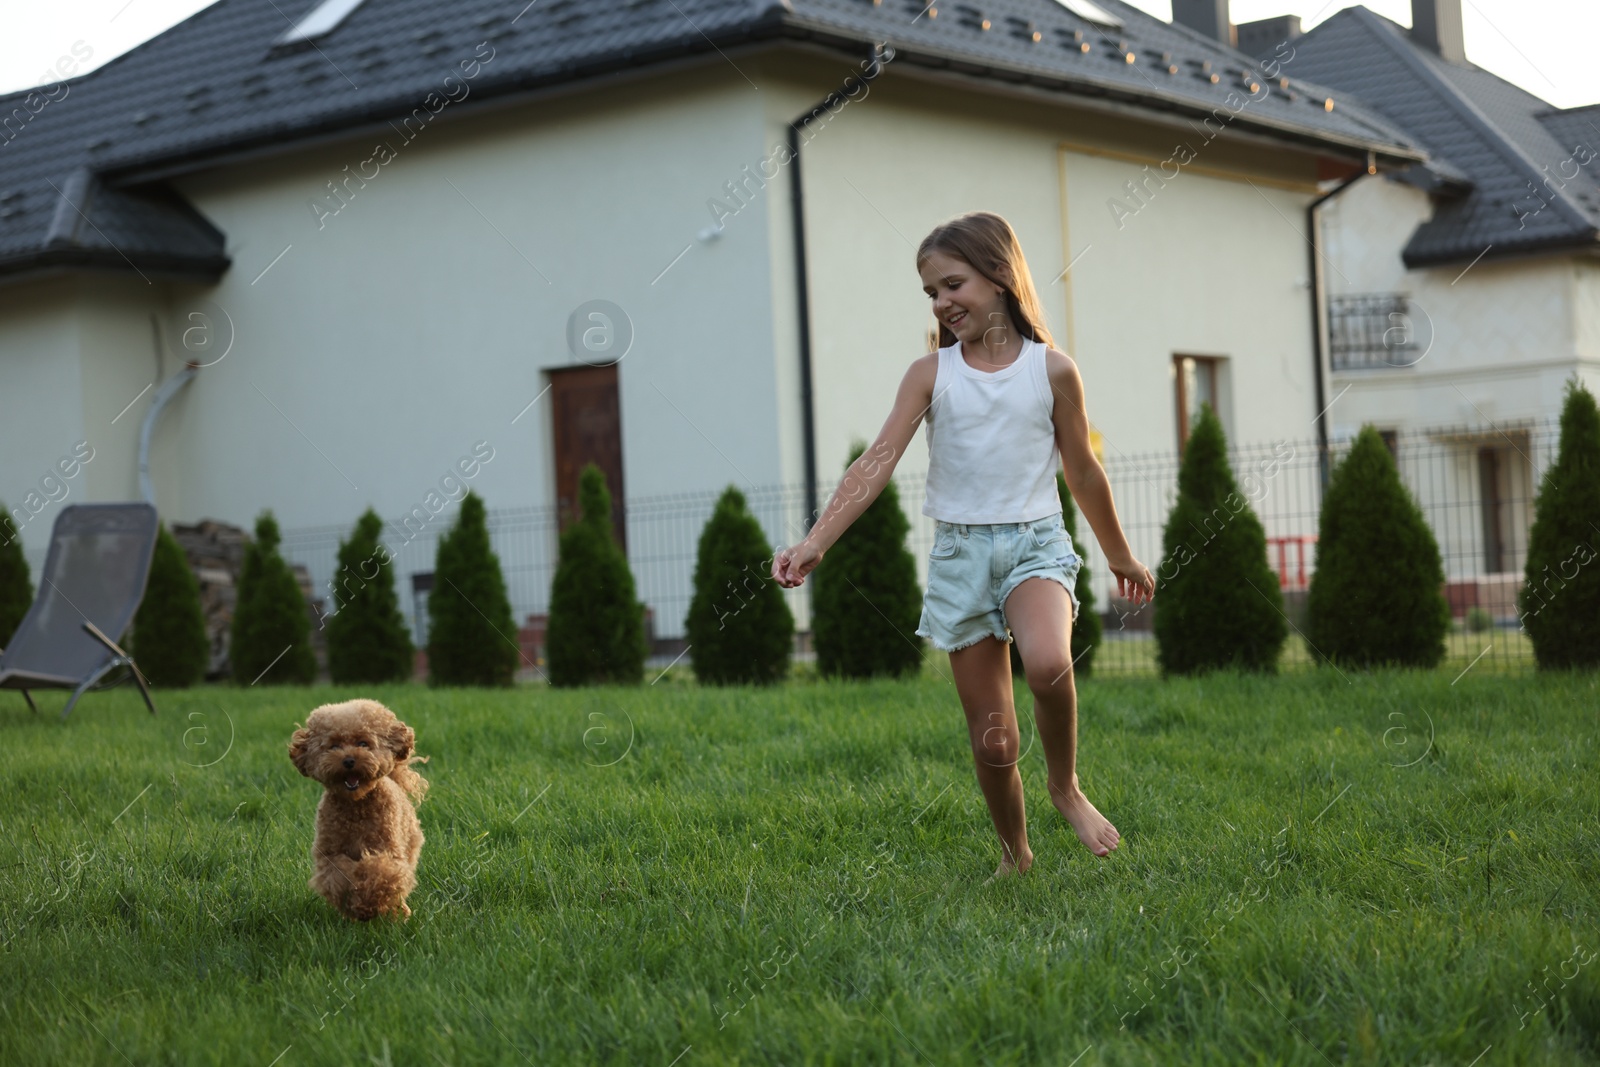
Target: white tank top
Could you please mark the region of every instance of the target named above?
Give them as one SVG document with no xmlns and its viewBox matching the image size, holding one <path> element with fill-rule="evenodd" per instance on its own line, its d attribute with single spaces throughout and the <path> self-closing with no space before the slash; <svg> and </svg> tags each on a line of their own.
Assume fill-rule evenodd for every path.
<svg viewBox="0 0 1600 1067">
<path fill-rule="evenodd" d="M 1043 343 L 1025 338 L 1020 356 L 1011 364 L 990 374 L 973 368 L 961 357 L 961 342 L 939 350 L 933 400 L 925 419 L 929 459 L 923 514 L 951 523 L 993 524 L 1030 522 L 1062 511 L 1055 478 L 1059 463 L 1053 420 L 1053 394 L 1049 383 Z"/>
</svg>

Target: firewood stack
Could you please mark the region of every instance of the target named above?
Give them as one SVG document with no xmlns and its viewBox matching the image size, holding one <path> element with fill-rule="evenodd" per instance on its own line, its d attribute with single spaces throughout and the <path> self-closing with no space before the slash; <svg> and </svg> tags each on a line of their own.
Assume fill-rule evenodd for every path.
<svg viewBox="0 0 1600 1067">
<path fill-rule="evenodd" d="M 229 642 L 238 580 L 250 534 L 246 529 L 214 520 L 206 519 L 192 525 L 172 524 L 171 532 L 182 548 L 199 584 L 201 602 L 211 650 L 206 676 L 209 681 L 229 678 Z M 304 564 L 290 563 L 302 592 L 312 624 L 311 639 L 319 664 L 325 663 L 325 632 L 318 624 L 322 608 L 321 598 L 313 598 L 311 576 Z"/>
</svg>

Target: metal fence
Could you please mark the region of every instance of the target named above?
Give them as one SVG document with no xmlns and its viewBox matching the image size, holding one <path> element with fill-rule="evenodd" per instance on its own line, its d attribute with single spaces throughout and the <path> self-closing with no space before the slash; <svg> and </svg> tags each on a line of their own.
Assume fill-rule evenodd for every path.
<svg viewBox="0 0 1600 1067">
<path fill-rule="evenodd" d="M 1517 595 L 1521 587 L 1537 486 L 1559 445 L 1559 426 L 1552 418 L 1535 424 L 1445 427 L 1384 433 L 1402 480 L 1415 498 L 1439 545 L 1452 615 L 1445 667 L 1532 669 L 1532 650 L 1517 614 Z M 1286 670 L 1310 667 L 1323 657 L 1304 641 L 1306 595 L 1315 566 L 1324 466 L 1315 440 L 1305 439 L 1236 448 L 1229 455 L 1241 492 L 1265 528 L 1269 564 L 1277 575 L 1291 631 L 1280 666 Z M 1104 462 L 1124 529 L 1136 555 L 1155 571 L 1162 563 L 1164 525 L 1176 497 L 1178 461 L 1174 454 L 1107 457 Z M 1135 607 L 1114 597 L 1114 581 L 1089 530 L 1080 518 L 1080 554 L 1086 557 L 1105 630 L 1093 669 L 1114 672 L 1154 672 L 1156 648 L 1150 631 L 1154 606 Z M 1326 468 L 1334 469 L 1353 443 L 1349 439 L 1331 443 Z"/>
<path fill-rule="evenodd" d="M 1536 488 L 1559 443 L 1554 419 L 1534 425 L 1462 426 L 1384 434 L 1402 476 L 1432 528 L 1442 554 L 1453 621 L 1446 666 L 1531 668 L 1532 652 L 1517 618 L 1516 599 L 1522 576 Z M 1316 443 L 1308 438 L 1237 447 L 1229 455 L 1241 492 L 1265 527 L 1269 563 L 1278 577 L 1292 633 L 1281 662 L 1284 670 L 1312 666 L 1320 656 L 1303 641 L 1305 596 L 1315 565 L 1322 467 Z M 720 495 L 719 490 L 638 498 L 626 502 L 627 542 L 639 597 L 650 607 L 659 663 L 681 652 L 699 536 Z M 1123 529 L 1136 556 L 1155 572 L 1163 563 L 1163 528 L 1175 499 L 1179 457 L 1174 453 L 1124 455 L 1109 446 L 1103 459 Z M 557 552 L 557 525 L 554 506 L 489 510 L 488 524 L 518 622 L 546 613 Z M 1152 604 L 1136 607 L 1115 597 L 1115 584 L 1091 529 L 1079 515 L 1076 549 L 1086 562 L 1104 634 L 1093 665 L 1098 673 L 1152 673 L 1156 667 Z M 420 645 L 426 638 L 425 592 L 417 589 L 432 572 L 438 537 L 455 518 L 447 511 L 419 530 L 389 525 L 401 597 Z M 751 508 L 774 546 L 790 545 L 804 536 L 804 486 L 741 487 Z M 287 559 L 307 565 L 317 589 L 329 600 L 340 537 L 348 536 L 348 526 L 286 529 L 282 547 Z M 925 473 L 897 471 L 894 481 L 911 528 L 906 542 L 924 586 L 934 520 L 922 514 Z M 794 613 L 802 650 L 809 647 L 810 582 L 783 593 Z M 1330 446 L 1329 469 L 1344 456 L 1349 440 Z M 836 483 L 818 486 L 817 499 L 825 507 Z"/>
</svg>

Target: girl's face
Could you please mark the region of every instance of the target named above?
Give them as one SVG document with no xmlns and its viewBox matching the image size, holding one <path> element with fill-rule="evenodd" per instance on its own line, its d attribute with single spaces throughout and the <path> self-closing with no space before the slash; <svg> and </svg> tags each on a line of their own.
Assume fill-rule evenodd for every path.
<svg viewBox="0 0 1600 1067">
<path fill-rule="evenodd" d="M 1004 288 L 986 279 L 964 260 L 934 249 L 921 264 L 919 272 L 937 319 L 960 340 L 982 343 L 986 332 L 995 328 L 1009 328 L 1010 322 L 1005 305 Z"/>
</svg>

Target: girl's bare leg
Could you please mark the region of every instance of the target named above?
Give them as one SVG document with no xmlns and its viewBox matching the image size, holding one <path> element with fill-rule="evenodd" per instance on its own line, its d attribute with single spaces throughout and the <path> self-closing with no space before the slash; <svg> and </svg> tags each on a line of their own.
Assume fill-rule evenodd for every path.
<svg viewBox="0 0 1600 1067">
<path fill-rule="evenodd" d="M 987 638 L 949 654 L 952 672 L 967 721 L 977 776 L 1002 846 L 1002 859 L 995 876 L 1027 871 L 1034 857 L 1028 846 L 1021 777 L 1016 765 L 1020 748 L 1020 737 L 1013 700 L 1008 644 L 993 638 Z"/>
<path fill-rule="evenodd" d="M 1075 673 L 1071 668 L 1071 601 L 1064 587 L 1051 579 L 1031 578 L 1023 580 L 1006 600 L 1005 613 L 1026 672 L 1028 684 L 1035 698 L 1035 718 L 1047 766 L 1047 784 L 1053 803 L 1091 852 L 1104 857 L 1117 847 L 1121 837 L 1116 829 L 1089 801 L 1079 787 L 1076 771 L 1076 708 Z"/>
</svg>

